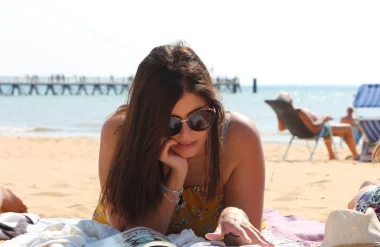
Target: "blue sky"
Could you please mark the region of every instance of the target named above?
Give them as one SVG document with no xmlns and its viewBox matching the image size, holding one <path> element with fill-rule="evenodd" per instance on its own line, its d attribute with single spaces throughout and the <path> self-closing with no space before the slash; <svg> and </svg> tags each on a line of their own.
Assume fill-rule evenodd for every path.
<svg viewBox="0 0 380 247">
<path fill-rule="evenodd" d="M 3 1 L 0 10 L 0 75 L 49 75 L 53 73 L 63 73 L 67 75 L 127 76 L 134 73 L 139 63 L 148 53 L 155 46 L 181 39 L 186 41 L 200 56 L 209 68 L 213 68 L 214 75 L 227 76 L 239 76 L 243 84 L 250 84 L 255 76 L 261 85 L 278 84 L 293 84 L 297 85 L 318 84 L 355 85 L 380 82 L 380 34 L 379 30 L 380 18 L 379 12 L 380 1 L 321 0 L 317 1 L 263 1 L 149 1 L 103 1 L 71 0 L 59 1 Z"/>
</svg>

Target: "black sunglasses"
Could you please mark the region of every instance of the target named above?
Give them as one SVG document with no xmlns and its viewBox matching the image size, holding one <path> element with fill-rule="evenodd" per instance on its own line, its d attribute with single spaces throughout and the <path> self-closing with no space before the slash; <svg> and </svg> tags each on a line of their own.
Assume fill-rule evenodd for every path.
<svg viewBox="0 0 380 247">
<path fill-rule="evenodd" d="M 187 122 L 188 125 L 192 130 L 197 131 L 203 131 L 209 128 L 212 124 L 215 117 L 216 111 L 213 109 L 204 109 L 206 110 L 202 110 L 192 113 L 186 120 L 182 120 L 176 117 L 172 117 L 170 118 L 169 129 L 169 136 L 173 136 L 178 134 L 181 131 L 183 122 Z"/>
</svg>

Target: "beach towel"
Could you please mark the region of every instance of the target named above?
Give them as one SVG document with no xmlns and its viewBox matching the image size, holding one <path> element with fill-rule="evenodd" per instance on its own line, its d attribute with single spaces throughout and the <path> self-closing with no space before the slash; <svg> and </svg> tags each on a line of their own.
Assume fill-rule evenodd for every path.
<svg viewBox="0 0 380 247">
<path fill-rule="evenodd" d="M 38 242 L 39 236 L 44 236 L 43 232 L 58 228 L 57 234 L 61 234 L 65 231 L 69 236 L 70 234 L 81 237 L 86 243 L 85 247 L 112 246 L 131 246 L 124 242 L 122 245 L 119 240 L 125 239 L 125 235 L 128 234 L 127 240 L 137 241 L 145 236 L 138 231 L 137 237 L 132 236 L 135 234 L 129 234 L 131 230 L 121 233 L 116 230 L 111 228 L 107 225 L 101 224 L 91 220 L 60 218 L 51 218 L 49 219 L 41 219 L 36 225 L 28 225 L 27 233 L 24 234 L 5 242 L 0 246 L 5 247 L 15 247 L 13 246 L 27 247 L 29 243 L 34 244 Z M 155 241 L 147 243 L 145 246 L 150 246 L 156 243 L 162 246 L 174 246 L 190 247 L 207 246 L 224 246 L 224 243 L 219 241 L 206 241 L 205 239 L 195 236 L 192 230 L 188 229 L 183 231 L 179 234 L 173 234 L 163 237 L 163 241 L 156 237 L 158 239 L 149 239 Z M 275 237 L 271 231 L 265 228 L 262 233 L 265 238 L 276 246 L 287 247 L 301 247 L 304 245 L 299 241 Z M 258 247 L 257 245 L 246 245 L 253 247 L 253 246 Z M 151 234 L 153 230 L 148 229 Z M 66 236 L 66 240 L 71 239 Z M 52 240 L 50 243 L 54 243 Z"/>
<path fill-rule="evenodd" d="M 27 224 L 26 220 L 25 219 L 21 219 L 23 220 L 18 221 L 16 225 L 17 226 L 12 227 L 0 222 L 0 240 L 8 240 L 18 236 L 26 232 Z"/>
<path fill-rule="evenodd" d="M 0 240 L 8 240 L 23 234 L 27 232 L 27 228 L 28 224 L 34 224 L 38 222 L 39 220 L 39 216 L 34 214 L 22 213 L 18 213 L 6 212 L 8 213 L 4 213 L 0 214 Z"/>
<path fill-rule="evenodd" d="M 275 237 L 279 239 L 287 239 L 294 240 L 302 242 L 305 247 L 313 245 L 319 245 L 323 242 L 325 224 L 321 222 L 314 221 L 303 219 L 297 216 L 293 215 L 284 216 L 276 210 L 269 208 L 264 209 L 263 219 L 266 223 L 268 230 L 272 231 Z"/>
</svg>

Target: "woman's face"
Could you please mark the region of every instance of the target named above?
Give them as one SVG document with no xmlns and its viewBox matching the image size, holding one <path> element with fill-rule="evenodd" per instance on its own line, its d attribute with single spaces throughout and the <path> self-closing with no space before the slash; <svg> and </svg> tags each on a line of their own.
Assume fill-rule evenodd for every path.
<svg viewBox="0 0 380 247">
<path fill-rule="evenodd" d="M 181 131 L 177 134 L 171 137 L 171 139 L 174 139 L 178 144 L 171 147 L 171 150 L 185 158 L 189 158 L 197 156 L 203 153 L 210 128 L 203 131 L 195 131 L 190 128 L 187 122 L 183 122 L 182 125 Z M 185 92 L 184 94 L 176 104 L 173 110 L 171 115 L 178 118 L 182 120 L 186 120 L 191 114 L 200 110 L 208 109 L 210 108 L 206 100 L 199 96 L 195 94 Z"/>
</svg>

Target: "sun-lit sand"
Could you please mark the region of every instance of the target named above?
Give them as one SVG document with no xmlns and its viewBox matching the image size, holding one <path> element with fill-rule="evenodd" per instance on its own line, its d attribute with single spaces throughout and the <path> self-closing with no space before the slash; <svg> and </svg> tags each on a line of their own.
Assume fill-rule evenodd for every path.
<svg viewBox="0 0 380 247">
<path fill-rule="evenodd" d="M 98 180 L 98 158 L 99 140 L 88 138 L 46 138 L 16 137 L 0 137 L 0 182 L 7 186 L 20 196 L 29 208 L 29 212 L 38 214 L 42 217 L 69 217 L 90 218 L 97 203 L 100 188 Z M 363 180 L 380 180 L 380 164 L 375 166 L 370 163 L 362 163 L 343 159 L 350 154 L 346 148 L 337 148 L 340 161 L 327 161 L 328 156 L 321 142 L 312 162 L 307 161 L 308 157 L 308 148 L 305 142 L 299 140 L 291 149 L 288 156 L 288 161 L 282 161 L 282 156 L 287 144 L 264 144 L 264 149 L 266 164 L 266 176 L 265 207 L 275 208 L 284 214 L 291 214 L 312 220 L 325 221 L 328 215 L 333 209 L 345 207 L 358 189 Z"/>
</svg>

